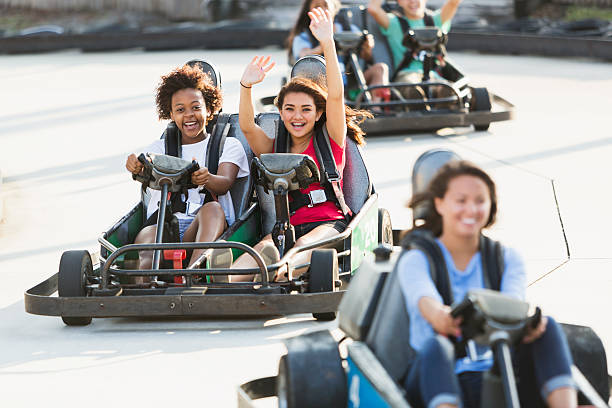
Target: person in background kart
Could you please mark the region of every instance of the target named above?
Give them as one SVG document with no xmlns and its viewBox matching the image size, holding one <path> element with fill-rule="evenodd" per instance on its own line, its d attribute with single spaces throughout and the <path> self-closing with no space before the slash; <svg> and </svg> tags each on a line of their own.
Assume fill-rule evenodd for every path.
<svg viewBox="0 0 612 408">
<path fill-rule="evenodd" d="M 392 56 L 395 72 L 404 60 L 406 53 L 410 51 L 403 44 L 405 34 L 399 19 L 407 20 L 410 28 L 421 28 L 426 26 L 425 16 L 426 12 L 426 0 L 398 0 L 397 3 L 401 9 L 401 13 L 387 13 L 382 7 L 384 0 L 369 0 L 368 11 L 379 25 L 382 33 L 387 39 Z M 432 13 L 433 24 L 445 33 L 449 33 L 451 26 L 451 21 L 457 10 L 461 0 L 447 0 L 442 7 Z M 423 68 L 423 63 L 419 60 L 417 55 L 413 55 L 408 65 L 403 67 L 400 72 L 395 74 L 394 82 L 403 82 L 418 83 L 422 82 Z M 403 88 L 402 93 L 408 98 L 416 98 L 424 96 L 422 90 L 415 88 Z M 433 70 L 432 79 L 439 80 L 443 79 Z"/>
<path fill-rule="evenodd" d="M 220 89 L 214 86 L 207 75 L 199 69 L 184 65 L 161 77 L 156 93 L 156 103 L 159 120 L 173 120 L 180 132 L 182 147 L 182 158 L 189 161 L 195 160 L 201 165 L 200 169 L 192 174 L 191 182 L 199 187 L 188 190 L 188 197 L 183 197 L 186 204 L 185 212 L 174 212 L 178 220 L 180 238 L 182 242 L 204 242 L 213 241 L 221 235 L 227 226 L 234 222 L 234 213 L 231 194 L 228 192 L 237 177 L 248 176 L 249 169 L 245 151 L 240 142 L 234 138 L 227 138 L 219 163 L 217 174 L 210 174 L 205 166 L 207 145 L 210 138 L 206 131 L 206 124 L 222 106 L 222 95 Z M 155 242 L 160 191 L 151 190 L 151 200 L 148 207 L 147 220 L 135 239 L 135 243 L 150 243 Z M 139 174 L 143 169 L 143 165 L 138 161 L 136 153 L 127 157 L 126 168 L 130 173 Z M 151 269 L 153 251 L 140 251 L 140 262 L 139 269 Z M 150 153 L 165 154 L 165 140 L 158 139 L 144 150 Z M 208 190 L 217 199 L 204 203 L 204 194 L 200 193 L 201 188 Z M 203 250 L 194 250 L 191 259 L 192 263 L 202 254 Z"/>
<path fill-rule="evenodd" d="M 351 31 L 360 32 L 359 28 L 349 22 L 342 22 L 338 21 L 338 12 L 341 6 L 340 1 L 336 0 L 304 0 L 297 20 L 287 40 L 290 64 L 293 65 L 297 59 L 301 58 L 307 55 L 322 55 L 322 48 L 319 42 L 309 29 L 310 20 L 308 16 L 308 12 L 313 9 L 319 7 L 329 10 L 334 19 L 334 32 L 340 32 L 345 31 L 349 26 Z M 360 57 L 365 63 L 364 75 L 367 85 L 371 86 L 388 84 L 389 74 L 389 69 L 385 63 L 373 63 L 372 50 L 374 46 L 374 40 L 373 36 L 369 34 L 361 48 Z M 389 100 L 390 92 L 388 88 L 380 88 L 372 92 L 373 102 L 379 102 L 383 100 Z M 340 58 L 339 62 L 341 71 L 343 75 L 344 84 L 347 85 L 345 62 Z M 349 90 L 349 96 L 353 91 Z"/>
<path fill-rule="evenodd" d="M 326 126 L 333 155 L 339 174 L 343 173 L 345 162 L 345 151 L 347 135 L 359 144 L 363 143 L 363 132 L 358 125 L 364 118 L 372 116 L 368 111 L 355 111 L 344 104 L 344 88 L 333 37 L 333 26 L 332 13 L 322 8 L 315 8 L 309 12 L 311 32 L 320 43 L 326 63 L 326 73 L 327 89 L 308 79 L 297 77 L 292 79 L 281 88 L 275 102 L 290 138 L 290 152 L 310 155 L 320 168 L 314 149 L 313 140 L 317 125 Z M 241 129 L 255 155 L 274 152 L 274 140 L 267 136 L 259 126 L 255 124 L 251 88 L 263 80 L 274 64 L 269 57 L 255 57 L 246 67 L 240 82 L 241 89 L 239 111 L 239 121 Z M 301 246 L 333 236 L 344 230 L 347 226 L 344 214 L 336 203 L 328 200 L 322 203 L 298 208 L 290 219 L 296 233 L 296 247 Z M 269 233 L 254 248 L 261 253 L 268 264 L 279 260 L 279 255 Z M 257 266 L 252 257 L 243 255 L 233 264 L 234 268 L 251 268 Z M 307 264 L 310 259 L 311 251 L 302 251 L 293 260 L 296 265 Z M 319 183 L 313 183 L 306 189 L 300 190 L 303 194 L 322 188 Z M 284 272 L 277 272 L 275 280 L 283 279 Z M 247 276 L 235 276 L 231 279 L 253 279 Z"/>
<path fill-rule="evenodd" d="M 460 337 L 460 318 L 452 318 L 449 306 L 443 305 L 442 298 L 430 276 L 428 261 L 421 250 L 413 249 L 400 259 L 398 266 L 399 280 L 410 319 L 410 344 L 417 352 L 417 357 L 412 363 L 404 384 L 410 403 L 417 407 L 437 407 L 480 406 L 480 390 L 482 383 L 482 373 L 492 367 L 491 349 L 477 346 L 478 358 L 475 362 L 469 358 L 455 358 L 454 349 L 447 336 Z M 462 300 L 469 289 L 483 287 L 483 272 L 479 249 L 481 231 L 495 222 L 497 207 L 496 189 L 493 180 L 481 169 L 466 161 L 452 161 L 443 166 L 433 179 L 426 191 L 413 197 L 409 206 L 413 208 L 427 203 L 433 209 L 419 228 L 431 231 L 444 256 L 454 299 Z M 543 317 L 539 325 L 527 333 L 520 344 L 512 351 L 521 376 L 518 386 L 521 403 L 532 407 L 538 395 L 551 407 L 576 407 L 577 396 L 571 373 L 572 360 L 566 339 L 560 327 L 552 318 Z M 525 299 L 526 277 L 523 263 L 517 252 L 505 246 L 503 253 L 505 268 L 502 276 L 501 293 L 520 299 Z"/>
</svg>

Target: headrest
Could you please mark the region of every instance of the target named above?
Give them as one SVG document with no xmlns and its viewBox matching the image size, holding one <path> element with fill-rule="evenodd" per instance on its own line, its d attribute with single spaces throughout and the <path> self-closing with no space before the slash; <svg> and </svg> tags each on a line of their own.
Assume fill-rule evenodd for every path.
<svg viewBox="0 0 612 408">
<path fill-rule="evenodd" d="M 188 65 L 191 67 L 196 67 L 200 69 L 209 76 L 214 86 L 220 89 L 222 88 L 222 84 L 220 72 L 213 64 L 205 60 L 201 59 L 194 59 L 189 61 L 184 65 Z"/>
<path fill-rule="evenodd" d="M 323 86 L 326 86 L 326 66 L 324 58 L 319 55 L 308 55 L 299 59 L 292 68 L 290 78 L 298 77 L 307 78 Z"/>
<path fill-rule="evenodd" d="M 447 149 L 435 148 L 427 151 L 420 155 L 413 166 L 412 175 L 412 195 L 424 192 L 433 178 L 442 166 L 452 160 L 461 160 L 461 157 L 452 151 Z M 414 208 L 413 215 L 413 221 L 420 219 L 424 219 L 427 213 L 433 210 L 424 205 Z"/>
</svg>

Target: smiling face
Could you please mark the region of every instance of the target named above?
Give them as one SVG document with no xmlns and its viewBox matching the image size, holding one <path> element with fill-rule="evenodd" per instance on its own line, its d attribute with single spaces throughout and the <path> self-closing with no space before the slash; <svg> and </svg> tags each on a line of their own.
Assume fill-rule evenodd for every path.
<svg viewBox="0 0 612 408">
<path fill-rule="evenodd" d="M 182 135 L 182 144 L 190 144 L 202 141 L 206 137 L 205 128 L 207 121 L 207 111 L 205 102 L 201 91 L 193 88 L 188 88 L 179 90 L 172 95 L 171 102 L 171 110 L 170 117 L 176 124 Z"/>
<path fill-rule="evenodd" d="M 442 235 L 451 235 L 460 238 L 472 238 L 476 237 L 488 222 L 491 210 L 491 194 L 487 185 L 481 178 L 470 175 L 460 175 L 450 180 L 444 197 L 440 198 L 436 197 L 434 200 L 436 210 L 442 217 Z"/>
<path fill-rule="evenodd" d="M 403 10 L 405 15 L 410 19 L 420 19 L 424 17 L 424 13 L 426 0 L 398 0 L 398 4 Z"/>
<path fill-rule="evenodd" d="M 303 92 L 290 92 L 285 95 L 280 112 L 281 118 L 285 126 L 292 137 L 298 140 L 302 140 L 311 136 L 313 132 L 316 121 L 321 117 L 322 112 L 317 112 L 313 97 Z"/>
</svg>

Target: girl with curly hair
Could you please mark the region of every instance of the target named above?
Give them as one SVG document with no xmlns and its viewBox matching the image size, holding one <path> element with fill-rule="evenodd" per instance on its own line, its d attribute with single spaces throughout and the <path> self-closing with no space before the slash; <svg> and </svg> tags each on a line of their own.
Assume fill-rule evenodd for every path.
<svg viewBox="0 0 612 408">
<path fill-rule="evenodd" d="M 214 86 L 207 75 L 201 69 L 184 65 L 161 77 L 156 93 L 156 103 L 159 120 L 170 120 L 174 122 L 180 134 L 182 159 L 195 160 L 200 164 L 200 169 L 192 174 L 191 182 L 199 187 L 188 190 L 187 197 L 181 197 L 185 203 L 185 212 L 174 212 L 179 222 L 179 234 L 182 242 L 204 242 L 213 241 L 221 235 L 228 225 L 234 223 L 234 213 L 231 194 L 229 190 L 237 177 L 242 177 L 249 174 L 248 164 L 245 152 L 240 142 L 234 138 L 227 138 L 221 155 L 217 174 L 211 174 L 205 166 L 207 147 L 210 138 L 205 126 L 222 106 L 222 95 L 220 89 Z M 135 243 L 148 243 L 155 242 L 158 207 L 160 192 L 152 189 L 145 225 L 136 238 Z M 126 161 L 126 169 L 133 174 L 138 174 L 144 169 L 136 154 L 131 154 Z M 152 251 L 141 251 L 139 269 L 150 269 L 152 264 Z M 156 140 L 144 151 L 159 154 L 166 154 L 164 140 Z M 202 187 L 209 191 L 216 200 L 204 203 L 205 195 L 200 193 Z M 201 254 L 203 250 L 194 250 L 190 262 L 195 261 Z"/>
</svg>

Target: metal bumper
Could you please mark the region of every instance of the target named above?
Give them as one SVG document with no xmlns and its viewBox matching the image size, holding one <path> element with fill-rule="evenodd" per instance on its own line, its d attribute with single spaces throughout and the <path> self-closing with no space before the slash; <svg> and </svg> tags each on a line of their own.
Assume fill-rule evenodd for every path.
<svg viewBox="0 0 612 408">
<path fill-rule="evenodd" d="M 292 294 L 264 294 L 166 295 L 111 296 L 107 297 L 51 297 L 57 291 L 58 281 L 58 273 L 25 292 L 24 299 L 26 312 L 39 315 L 81 317 L 171 316 L 251 316 L 284 315 L 303 313 L 322 313 L 336 311 L 345 291 L 318 293 Z"/>
<path fill-rule="evenodd" d="M 494 122 L 510 120 L 514 118 L 514 105 L 497 95 L 491 93 L 492 107 L 491 111 L 486 111 L 430 113 L 425 111 L 414 111 L 402 112 L 391 115 L 379 115 L 374 118 L 366 120 L 361 126 L 368 136 L 376 135 L 395 134 L 403 132 L 413 131 L 438 129 L 446 127 L 458 127 L 476 125 L 485 125 Z"/>
</svg>

